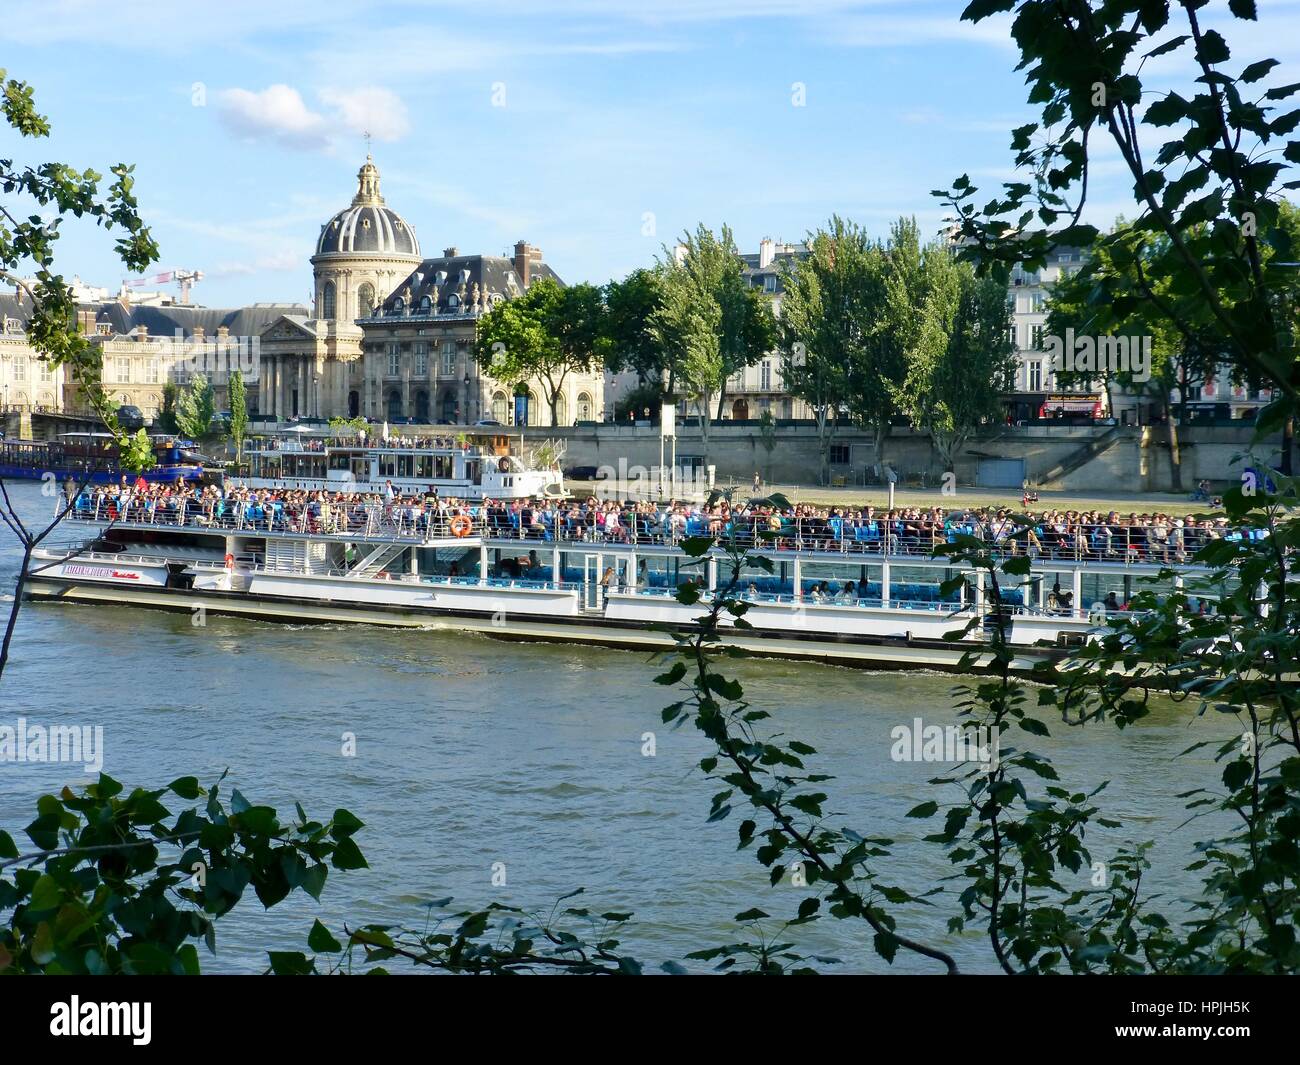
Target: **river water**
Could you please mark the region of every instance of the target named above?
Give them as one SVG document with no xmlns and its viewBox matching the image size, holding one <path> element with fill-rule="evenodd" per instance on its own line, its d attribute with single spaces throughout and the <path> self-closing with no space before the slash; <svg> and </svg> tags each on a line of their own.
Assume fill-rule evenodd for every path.
<svg viewBox="0 0 1300 1065">
<path fill-rule="evenodd" d="M 295 799 L 315 818 L 346 806 L 366 823 L 356 838 L 372 868 L 330 875 L 320 905 L 301 894 L 266 912 L 250 891 L 235 913 L 219 921 L 216 958 L 201 949 L 204 971 L 259 971 L 269 950 L 302 950 L 314 915 L 338 934 L 344 921 L 422 924 L 421 901 L 451 896 L 468 906 L 496 902 L 545 909 L 568 890 L 586 887 L 585 906 L 636 913 L 622 940 L 649 967 L 706 946 L 750 936 L 732 918 L 755 905 L 776 916 L 793 917 L 800 893 L 786 882 L 773 889 L 751 850 L 736 851 L 737 817 L 706 825 L 712 785 L 695 765 L 709 750 L 694 728 L 665 729 L 658 713 L 670 695 L 650 679 L 660 670 L 646 654 L 576 647 L 501 643 L 484 637 L 356 626 L 292 626 L 212 617 L 196 628 L 188 615 L 112 606 L 27 603 L 0 690 L 0 723 L 103 725 L 105 771 L 125 784 L 158 787 L 189 773 L 208 785 L 223 771 L 251 802 L 271 804 L 290 820 Z M 838 778 L 826 784 L 833 825 L 899 840 L 883 880 L 926 891 L 950 870 L 938 847 L 918 841 L 939 823 L 903 817 L 915 803 L 945 797 L 925 782 L 945 767 L 892 761 L 890 730 L 919 716 L 928 724 L 954 723 L 953 677 L 773 662 L 727 663 L 774 728 L 819 748 L 809 765 Z M 1114 839 L 1157 839 L 1149 885 L 1170 897 L 1196 886 L 1184 869 L 1194 838 L 1176 794 L 1218 779 L 1207 756 L 1175 757 L 1194 742 L 1234 733 L 1232 720 L 1166 706 L 1122 732 L 1109 725 L 1072 729 L 1054 723 L 1050 739 L 1034 739 L 1070 785 L 1089 788 L 1109 779 L 1102 806 L 1126 824 Z M 21 841 L 39 794 L 89 779 L 82 766 L 0 763 L 0 825 Z M 826 918 L 794 931 L 799 948 L 838 956 L 850 971 L 884 971 L 864 924 Z M 956 899 L 902 915 L 899 930 L 950 949 L 968 971 L 992 969 L 984 937 L 945 933 Z M 51 510 L 35 484 L 9 485 L 21 510 L 36 521 Z M 0 575 L 9 591 L 18 553 L 7 530 L 0 545 Z M 901 953 L 893 971 L 934 972 L 933 964 Z M 345 732 L 356 735 L 355 756 L 343 755 Z M 1111 845 L 1097 837 L 1095 857 L 1105 857 Z M 645 755 L 647 731 L 654 734 L 654 756 Z"/>
</svg>

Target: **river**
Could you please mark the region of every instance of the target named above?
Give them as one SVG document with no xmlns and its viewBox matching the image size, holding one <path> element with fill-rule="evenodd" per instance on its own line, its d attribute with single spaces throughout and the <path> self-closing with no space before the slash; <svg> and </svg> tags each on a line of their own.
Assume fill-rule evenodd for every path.
<svg viewBox="0 0 1300 1065">
<path fill-rule="evenodd" d="M 302 895 L 265 912 L 250 891 L 235 912 L 218 923 L 217 956 L 199 950 L 205 972 L 259 971 L 269 950 L 302 950 L 314 915 L 338 934 L 344 921 L 422 924 L 421 901 L 450 896 L 469 907 L 494 901 L 544 910 L 568 890 L 586 887 L 585 906 L 635 912 L 623 944 L 650 967 L 693 950 L 748 936 L 732 916 L 753 906 L 790 918 L 801 895 L 786 882 L 773 889 L 751 851 L 736 850 L 737 813 L 721 823 L 706 824 L 712 785 L 695 766 L 709 748 L 693 727 L 665 728 L 659 714 L 670 693 L 650 680 L 659 670 L 646 654 L 566 646 L 510 644 L 483 637 L 358 626 L 293 626 L 211 617 L 199 628 L 188 615 L 112 606 L 27 604 L 21 614 L 11 662 L 0 683 L 0 723 L 103 725 L 105 771 L 127 785 L 161 786 L 181 775 L 196 774 L 206 786 L 228 768 L 228 784 L 290 818 L 295 800 L 320 819 L 345 806 L 366 823 L 356 838 L 372 868 L 330 875 L 320 905 Z M 809 764 L 837 777 L 826 785 L 832 824 L 898 840 L 883 881 L 926 890 L 951 871 L 939 848 L 918 840 L 939 823 L 904 818 L 914 804 L 941 796 L 927 783 L 943 766 L 892 761 L 890 730 L 921 716 L 927 724 L 955 722 L 951 676 L 752 661 L 727 664 L 774 728 L 819 748 Z M 1195 875 L 1183 871 L 1196 835 L 1175 795 L 1219 778 L 1207 754 L 1175 757 L 1194 742 L 1235 733 L 1232 720 L 1165 705 L 1123 732 L 1109 725 L 1070 730 L 1055 722 L 1050 738 L 1033 740 L 1071 785 L 1089 788 L 1110 779 L 1102 805 L 1126 824 L 1115 838 L 1158 840 L 1148 884 L 1169 896 L 1195 888 Z M 81 766 L 0 763 L 0 825 L 22 842 L 39 794 L 88 779 Z M 974 932 L 952 937 L 945 930 L 960 884 L 930 907 L 914 907 L 900 918 L 900 931 L 950 949 L 967 970 L 991 970 L 986 940 Z M 884 971 L 864 924 L 825 918 L 792 933 L 800 949 L 839 956 L 848 971 Z M 21 511 L 35 521 L 51 511 L 37 484 L 8 485 Z M 9 591 L 18 551 L 6 530 L 0 545 L 0 573 Z M 894 972 L 935 972 L 926 960 L 900 953 Z M 355 734 L 355 756 L 344 756 L 345 733 Z M 645 755 L 647 731 L 654 734 L 654 756 Z"/>
</svg>

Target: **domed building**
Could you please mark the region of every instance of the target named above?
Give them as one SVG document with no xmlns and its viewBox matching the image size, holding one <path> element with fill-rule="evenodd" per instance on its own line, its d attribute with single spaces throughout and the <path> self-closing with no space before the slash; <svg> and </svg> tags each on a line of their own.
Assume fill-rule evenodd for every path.
<svg viewBox="0 0 1300 1065">
<path fill-rule="evenodd" d="M 311 313 L 283 313 L 260 336 L 260 371 L 249 398 L 259 414 L 283 419 L 362 416 L 374 420 L 464 424 L 486 419 L 512 425 L 517 417 L 512 389 L 494 380 L 473 359 L 478 319 L 498 302 L 524 293 L 532 282 L 544 276 L 562 284 L 534 246 L 519 241 L 512 256 L 462 255 L 453 247 L 432 258 L 423 257 L 414 230 L 381 196 L 379 171 L 369 154 L 358 173 L 357 189 L 351 203 L 322 225 L 311 260 L 314 284 Z M 596 419 L 603 404 L 603 372 L 568 373 L 553 416 L 560 425 Z M 527 424 L 550 424 L 552 417 L 542 382 L 529 380 Z"/>
<path fill-rule="evenodd" d="M 335 416 L 356 409 L 358 391 L 364 387 L 362 332 L 356 321 L 367 316 L 423 260 L 413 228 L 386 203 L 380 192 L 380 173 L 369 154 L 357 174 L 357 189 L 351 203 L 322 224 L 311 261 L 314 282 L 312 315 L 284 315 L 262 335 L 261 361 L 256 400 L 260 413 L 286 418 Z"/>
<path fill-rule="evenodd" d="M 415 232 L 396 211 L 387 206 L 380 192 L 380 175 L 370 155 L 358 173 L 358 188 L 350 206 L 338 212 L 322 226 L 315 254 L 310 260 L 314 271 L 316 318 L 323 320 L 344 320 L 350 322 L 366 317 L 410 272 L 422 259 Z"/>
</svg>

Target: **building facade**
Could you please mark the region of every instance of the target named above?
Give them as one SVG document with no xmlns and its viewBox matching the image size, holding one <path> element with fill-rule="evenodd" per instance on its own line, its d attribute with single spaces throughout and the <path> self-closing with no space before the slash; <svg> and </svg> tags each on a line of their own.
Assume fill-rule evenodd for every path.
<svg viewBox="0 0 1300 1065">
<path fill-rule="evenodd" d="M 37 353 L 28 341 L 27 326 L 30 315 L 30 298 L 18 287 L 13 294 L 0 296 L 0 410 L 9 411 L 58 412 L 64 410 L 66 370 L 61 367 L 53 367 Z"/>
<path fill-rule="evenodd" d="M 425 259 L 390 293 L 373 314 L 358 321 L 364 333 L 364 390 L 357 398 L 360 412 L 373 419 L 430 421 L 462 424 L 488 420 L 514 426 L 522 415 L 530 426 L 568 425 L 596 419 L 604 404 L 604 379 L 602 371 L 566 375 L 553 421 L 546 386 L 536 378 L 523 383 L 528 395 L 526 412 L 515 403 L 515 388 L 495 378 L 475 360 L 473 352 L 479 318 L 501 302 L 522 294 L 535 280 L 546 278 L 563 283 L 543 258 L 540 250 L 521 241 L 515 245 L 513 257 L 461 254 L 456 247 L 446 248 L 441 256 Z"/>
</svg>

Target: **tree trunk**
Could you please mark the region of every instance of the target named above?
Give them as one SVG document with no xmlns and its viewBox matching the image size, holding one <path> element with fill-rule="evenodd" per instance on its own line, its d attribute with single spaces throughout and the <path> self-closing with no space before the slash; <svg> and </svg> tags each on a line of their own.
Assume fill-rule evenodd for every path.
<svg viewBox="0 0 1300 1065">
<path fill-rule="evenodd" d="M 1168 443 L 1171 478 L 1171 490 L 1176 493 L 1180 493 L 1184 491 L 1182 479 L 1180 443 L 1176 424 L 1166 399 L 1162 405 Z"/>
<path fill-rule="evenodd" d="M 11 644 L 21 606 L 31 558 L 31 546 L 25 543 L 20 565 L 15 580 L 13 601 L 0 647 L 0 676 L 2 676 L 8 661 Z"/>
<path fill-rule="evenodd" d="M 1292 456 L 1294 449 L 1294 439 L 1295 427 L 1294 418 L 1288 418 L 1283 427 L 1281 453 L 1280 472 L 1285 476 L 1292 476 L 1293 468 Z"/>
</svg>

